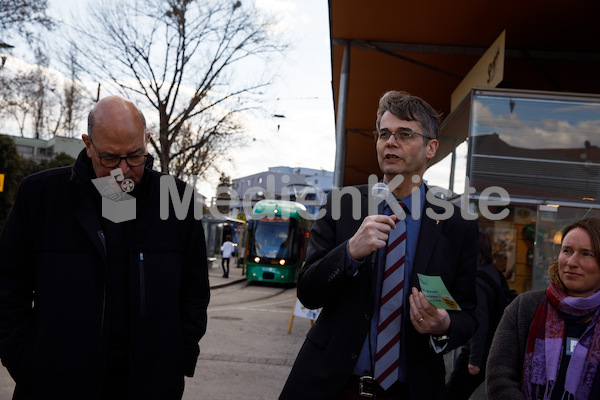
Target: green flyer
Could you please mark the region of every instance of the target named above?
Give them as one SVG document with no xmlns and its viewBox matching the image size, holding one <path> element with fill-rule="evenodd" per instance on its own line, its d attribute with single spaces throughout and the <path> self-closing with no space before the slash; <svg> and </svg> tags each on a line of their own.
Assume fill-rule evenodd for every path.
<svg viewBox="0 0 600 400">
<path fill-rule="evenodd" d="M 461 310 L 460 307 L 450 294 L 440 276 L 430 276 L 419 274 L 417 274 L 420 282 L 421 289 L 428 301 L 434 306 L 439 309 L 456 310 Z"/>
</svg>

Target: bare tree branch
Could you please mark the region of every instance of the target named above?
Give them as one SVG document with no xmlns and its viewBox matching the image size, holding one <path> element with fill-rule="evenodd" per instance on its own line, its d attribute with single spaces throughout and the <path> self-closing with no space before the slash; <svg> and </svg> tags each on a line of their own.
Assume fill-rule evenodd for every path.
<svg viewBox="0 0 600 400">
<path fill-rule="evenodd" d="M 34 1 L 26 0 L 4 0 L 0 2 L 0 36 L 4 41 L 17 35 L 29 40 L 35 35 L 35 28 L 40 26 L 49 30 L 55 29 L 55 22 L 47 15 L 48 5 L 48 0 L 38 0 Z"/>
<path fill-rule="evenodd" d="M 243 134 L 245 125 L 240 122 L 241 115 L 254 106 L 245 100 L 270 84 L 270 80 L 245 71 L 243 61 L 265 60 L 284 51 L 287 46 L 271 33 L 274 23 L 256 10 L 239 2 L 216 0 L 169 0 L 158 2 L 151 0 L 126 1 L 106 0 L 94 4 L 89 20 L 81 21 L 74 38 L 88 67 L 88 72 L 101 81 L 111 82 L 123 94 L 135 100 L 141 100 L 155 110 L 155 114 L 146 116 L 159 133 L 150 139 L 150 144 L 156 154 L 162 170 L 179 176 L 204 174 L 212 168 L 217 168 L 218 161 L 226 156 L 227 149 L 238 142 L 232 138 Z"/>
</svg>

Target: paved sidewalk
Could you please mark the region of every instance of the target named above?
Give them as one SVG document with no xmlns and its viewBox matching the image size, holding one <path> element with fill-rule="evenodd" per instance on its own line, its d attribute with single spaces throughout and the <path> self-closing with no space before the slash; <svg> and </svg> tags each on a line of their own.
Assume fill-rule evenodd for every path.
<svg viewBox="0 0 600 400">
<path fill-rule="evenodd" d="M 216 260 L 212 262 L 212 268 L 209 262 L 208 273 L 209 271 L 209 281 L 211 289 L 223 287 L 246 280 L 245 272 L 245 268 L 237 267 L 237 259 L 233 257 L 230 261 L 230 265 L 229 278 L 223 278 L 223 271 L 221 265 L 221 261 L 219 257 Z"/>
</svg>

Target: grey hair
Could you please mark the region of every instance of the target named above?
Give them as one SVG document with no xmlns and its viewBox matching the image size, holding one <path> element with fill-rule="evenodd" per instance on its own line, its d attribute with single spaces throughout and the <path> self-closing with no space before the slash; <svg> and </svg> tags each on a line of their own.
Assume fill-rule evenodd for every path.
<svg viewBox="0 0 600 400">
<path fill-rule="evenodd" d="M 421 127 L 425 136 L 425 140 L 432 139 L 438 139 L 440 124 L 440 114 L 433 109 L 429 104 L 419 97 L 410 95 L 409 93 L 402 91 L 387 91 L 380 99 L 377 114 L 376 128 L 379 130 L 382 117 L 385 112 L 388 111 L 398 118 L 407 121 L 416 121 Z"/>
</svg>

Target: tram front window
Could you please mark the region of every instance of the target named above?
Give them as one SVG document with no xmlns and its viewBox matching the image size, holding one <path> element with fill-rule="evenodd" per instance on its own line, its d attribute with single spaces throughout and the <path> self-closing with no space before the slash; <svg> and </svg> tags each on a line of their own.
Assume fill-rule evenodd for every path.
<svg viewBox="0 0 600 400">
<path fill-rule="evenodd" d="M 274 222 L 264 221 L 258 221 L 255 226 L 254 235 L 254 242 L 252 248 L 250 249 L 253 256 L 268 258 L 290 259 L 292 256 L 293 228 L 289 221 Z"/>
</svg>

